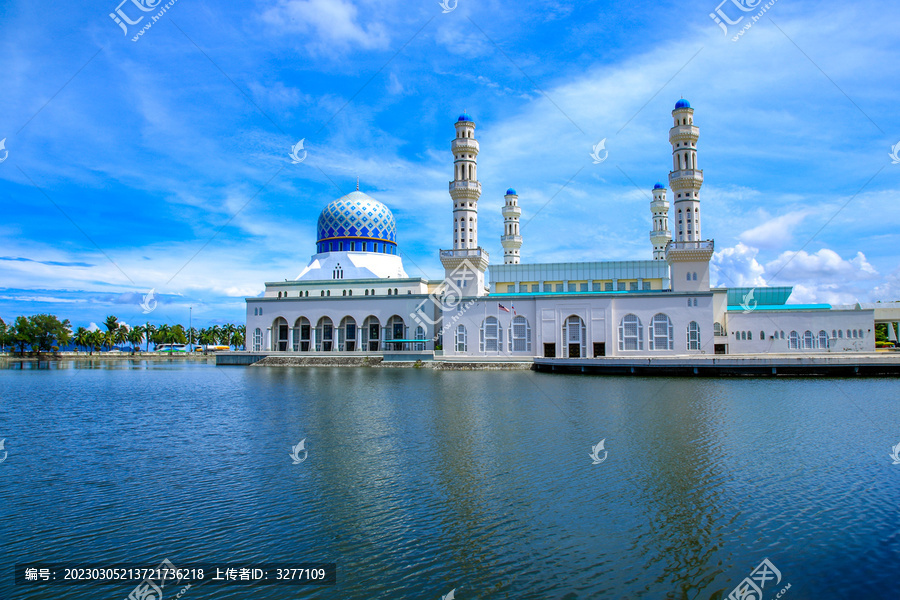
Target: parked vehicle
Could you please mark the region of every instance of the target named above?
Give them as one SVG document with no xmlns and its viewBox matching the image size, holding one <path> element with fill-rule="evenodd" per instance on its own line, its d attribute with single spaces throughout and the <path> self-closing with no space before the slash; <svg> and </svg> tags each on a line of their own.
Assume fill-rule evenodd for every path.
<svg viewBox="0 0 900 600">
<path fill-rule="evenodd" d="M 186 344 L 159 344 L 155 349 L 156 352 L 165 353 L 182 353 L 186 352 Z"/>
</svg>

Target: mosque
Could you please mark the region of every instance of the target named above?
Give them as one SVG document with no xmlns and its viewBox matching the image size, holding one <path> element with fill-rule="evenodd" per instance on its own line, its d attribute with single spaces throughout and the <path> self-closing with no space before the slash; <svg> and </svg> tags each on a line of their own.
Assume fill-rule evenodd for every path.
<svg viewBox="0 0 900 600">
<path fill-rule="evenodd" d="M 521 263 L 520 205 L 516 189 L 508 189 L 500 207 L 505 222 L 500 236 L 504 262 L 491 264 L 487 251 L 478 244 L 478 204 L 482 193 L 477 171 L 478 144 L 473 117 L 463 113 L 455 123 L 456 136 L 451 143 L 454 179 L 448 184 L 452 208 L 452 246 L 438 251 L 446 275 L 441 281 L 409 276 L 402 265 L 394 216 L 385 204 L 358 190 L 328 204 L 318 217 L 316 252 L 297 278 L 266 283 L 263 296 L 247 298 L 247 347 L 254 353 L 414 353 L 425 356 L 519 360 L 537 357 L 588 358 L 611 356 L 675 356 L 680 355 L 857 352 L 874 352 L 874 308 L 787 304 L 791 287 L 739 288 L 710 288 L 710 264 L 715 242 L 702 236 L 700 191 L 704 177 L 697 160 L 699 132 L 690 103 L 681 98 L 672 112 L 673 125 L 668 134 L 674 158 L 667 189 L 661 182 L 651 188 L 651 260 L 544 263 Z"/>
</svg>

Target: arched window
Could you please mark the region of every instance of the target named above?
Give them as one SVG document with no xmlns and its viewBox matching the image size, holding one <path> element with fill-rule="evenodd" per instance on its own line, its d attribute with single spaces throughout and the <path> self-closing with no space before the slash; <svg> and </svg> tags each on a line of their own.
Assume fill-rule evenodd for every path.
<svg viewBox="0 0 900 600">
<path fill-rule="evenodd" d="M 715 321 L 714 326 L 714 335 L 717 336 L 721 336 L 725 335 L 724 329 L 721 323 Z"/>
<path fill-rule="evenodd" d="M 832 338 L 837 338 L 837 331 L 833 329 L 832 332 Z"/>
<path fill-rule="evenodd" d="M 398 289 L 396 288 L 394 288 L 394 295 L 398 295 Z"/>
<path fill-rule="evenodd" d="M 666 314 L 658 313 L 652 318 L 650 326 L 650 350 L 673 350 L 673 327 L 670 319 Z"/>
<path fill-rule="evenodd" d="M 480 331 L 480 352 L 499 352 L 502 345 L 502 330 L 496 317 L 491 316 L 486 318 L 482 323 Z"/>
<path fill-rule="evenodd" d="M 843 339 L 843 330 L 838 330 L 837 333 L 838 335 L 836 336 L 840 339 Z"/>
<path fill-rule="evenodd" d="M 740 334 L 740 338 L 745 341 L 747 338 L 746 333 L 748 332 L 744 331 L 741 331 Z"/>
<path fill-rule="evenodd" d="M 747 339 L 750 341 L 752 341 L 752 331 L 748 331 L 747 334 Z"/>
<path fill-rule="evenodd" d="M 388 295 L 392 295 L 392 291 L 389 287 L 388 291 Z"/>
<path fill-rule="evenodd" d="M 781 330 L 780 333 L 780 339 L 785 339 L 785 334 L 783 330 Z"/>
<path fill-rule="evenodd" d="M 369 291 L 367 288 L 365 291 L 365 295 L 367 296 L 369 295 Z"/>
<path fill-rule="evenodd" d="M 759 339 L 762 341 L 766 340 L 765 339 L 765 333 L 761 329 Z"/>
<path fill-rule="evenodd" d="M 621 320 L 619 326 L 619 351 L 630 350 L 643 350 L 643 329 L 639 318 L 633 314 L 627 314 Z"/>
<path fill-rule="evenodd" d="M 519 315 L 513 318 L 508 335 L 508 348 L 510 352 L 531 352 L 532 347 L 531 340 L 531 330 L 530 325 L 524 316 Z"/>
<path fill-rule="evenodd" d="M 846 335 L 847 339 L 850 339 L 852 337 L 851 334 L 851 330 L 846 330 Z"/>
<path fill-rule="evenodd" d="M 700 328 L 698 323 L 692 320 L 687 327 L 687 350 L 700 350 Z"/>
<path fill-rule="evenodd" d="M 697 273 L 695 272 L 693 272 L 692 276 L 692 280 L 695 281 L 697 281 Z"/>
<path fill-rule="evenodd" d="M 803 349 L 811 349 L 815 348 L 815 338 L 810 330 L 806 330 L 803 335 Z"/>
<path fill-rule="evenodd" d="M 800 344 L 800 340 L 799 335 L 797 331 L 791 331 L 789 335 L 789 343 L 788 345 L 789 349 L 799 349 Z"/>
<path fill-rule="evenodd" d="M 821 329 L 818 335 L 818 347 L 822 349 L 827 349 L 829 346 L 829 342 L 827 332 Z"/>
<path fill-rule="evenodd" d="M 687 274 L 687 281 L 690 281 L 691 279 L 691 274 L 689 271 Z"/>
<path fill-rule="evenodd" d="M 455 338 L 456 352 L 461 353 L 467 353 L 467 334 L 466 329 L 464 325 L 460 324 L 456 330 Z"/>
<path fill-rule="evenodd" d="M 253 350 L 257 352 L 261 351 L 262 345 L 262 332 L 260 328 L 256 328 L 254 332 L 253 341 Z"/>
</svg>

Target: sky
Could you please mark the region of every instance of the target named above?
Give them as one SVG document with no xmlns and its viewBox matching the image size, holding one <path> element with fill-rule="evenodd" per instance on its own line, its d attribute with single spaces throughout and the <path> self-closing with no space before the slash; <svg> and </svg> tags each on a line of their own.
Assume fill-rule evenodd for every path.
<svg viewBox="0 0 900 600">
<path fill-rule="evenodd" d="M 689 99 L 700 131 L 697 160 L 705 175 L 701 196 L 703 237 L 716 240 L 712 276 L 715 286 L 794 286 L 790 303 L 842 303 L 900 300 L 900 157 L 900 74 L 900 45 L 896 44 L 897 3 L 788 0 L 744 0 L 636 3 L 623 1 L 522 3 L 460 0 L 269 0 L 265 1 L 145 0 L 74 2 L 0 1 L 0 290 L 0 318 L 50 312 L 85 327 L 112 314 L 128 324 L 176 322 L 202 327 L 245 320 L 245 298 L 262 294 L 265 282 L 296 278 L 315 251 L 315 222 L 322 207 L 357 187 L 391 207 L 397 222 L 399 247 L 409 276 L 442 279 L 438 250 L 451 246 L 452 125 L 463 110 L 474 116 L 480 148 L 479 244 L 500 264 L 503 193 L 516 187 L 522 215 L 522 262 L 651 259 L 651 188 L 673 168 L 668 133 L 676 100 Z M 301 139 L 307 158 L 294 165 L 290 149 Z M 591 149 L 602 140 L 609 155 L 596 164 Z"/>
</svg>

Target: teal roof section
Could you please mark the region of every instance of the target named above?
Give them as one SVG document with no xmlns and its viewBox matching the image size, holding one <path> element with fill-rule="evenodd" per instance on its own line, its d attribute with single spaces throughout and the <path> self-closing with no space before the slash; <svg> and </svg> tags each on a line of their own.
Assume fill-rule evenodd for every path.
<svg viewBox="0 0 900 600">
<path fill-rule="evenodd" d="M 729 305 L 726 309 L 730 312 L 746 312 L 769 311 L 799 311 L 822 310 L 831 310 L 831 304 L 795 304 L 773 305 L 757 305 L 754 307 L 751 302 L 749 309 L 745 309 L 743 305 Z"/>
<path fill-rule="evenodd" d="M 730 311 L 732 306 L 765 306 L 785 305 L 792 292 L 792 286 L 786 286 L 782 287 L 749 287 L 727 288 L 727 304 Z"/>
</svg>

